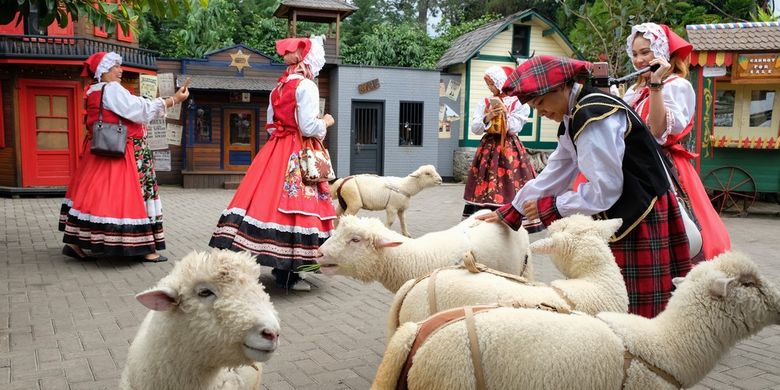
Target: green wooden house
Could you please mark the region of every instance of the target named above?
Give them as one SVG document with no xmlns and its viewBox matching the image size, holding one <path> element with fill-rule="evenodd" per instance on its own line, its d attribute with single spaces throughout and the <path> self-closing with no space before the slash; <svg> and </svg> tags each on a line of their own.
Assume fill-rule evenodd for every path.
<svg viewBox="0 0 780 390">
<path fill-rule="evenodd" d="M 485 25 L 456 39 L 438 62 L 437 66 L 443 73 L 460 75 L 460 111 L 462 131 L 460 137 L 459 146 L 463 148 L 476 147 L 479 143 L 480 137 L 469 132 L 471 112 L 479 100 L 491 95 L 483 79 L 484 73 L 487 68 L 494 65 L 514 67 L 533 55 L 553 55 L 575 57 L 581 57 L 571 43 L 553 22 L 532 10 L 525 10 Z M 557 123 L 540 117 L 532 110 L 530 119 L 519 135 L 526 148 L 553 149 L 557 144 Z"/>
</svg>

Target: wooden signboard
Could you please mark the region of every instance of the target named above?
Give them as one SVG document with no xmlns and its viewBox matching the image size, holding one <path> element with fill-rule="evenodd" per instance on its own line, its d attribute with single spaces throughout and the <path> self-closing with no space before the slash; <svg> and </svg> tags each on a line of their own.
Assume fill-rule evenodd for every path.
<svg viewBox="0 0 780 390">
<path fill-rule="evenodd" d="M 379 79 L 377 78 L 364 83 L 359 84 L 358 86 L 358 90 L 359 94 L 364 94 L 369 92 L 374 91 L 379 89 L 380 85 Z"/>
<path fill-rule="evenodd" d="M 765 83 L 780 80 L 780 54 L 776 53 L 762 53 L 760 54 L 741 54 L 737 57 L 737 61 L 732 65 L 732 69 L 733 77 L 732 82 L 737 83 Z"/>
</svg>

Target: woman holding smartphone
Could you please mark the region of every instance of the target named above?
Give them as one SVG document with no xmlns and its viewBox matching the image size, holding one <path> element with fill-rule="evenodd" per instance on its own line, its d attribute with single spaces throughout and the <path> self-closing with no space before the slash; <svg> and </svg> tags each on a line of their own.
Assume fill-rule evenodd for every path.
<svg viewBox="0 0 780 390">
<path fill-rule="evenodd" d="M 467 178 L 464 194 L 465 205 L 462 218 L 466 218 L 478 210 L 483 209 L 494 210 L 511 201 L 526 182 L 536 177 L 536 173 L 525 149 L 517 135 L 528 120 L 530 109 L 528 105 L 520 103 L 517 98 L 503 94 L 500 90 L 513 69 L 509 67 L 492 66 L 486 70 L 484 80 L 491 96 L 479 101 L 472 115 L 470 130 L 477 135 L 483 135 L 467 174 Z M 531 233 L 541 230 L 543 226 L 539 220 L 524 222 L 523 227 Z"/>
</svg>

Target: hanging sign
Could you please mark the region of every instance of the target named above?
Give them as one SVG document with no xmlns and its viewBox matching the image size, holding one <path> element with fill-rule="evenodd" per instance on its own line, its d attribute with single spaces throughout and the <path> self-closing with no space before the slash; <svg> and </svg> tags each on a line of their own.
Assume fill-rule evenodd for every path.
<svg viewBox="0 0 780 390">
<path fill-rule="evenodd" d="M 380 85 L 379 79 L 377 78 L 364 83 L 359 84 L 358 86 L 358 90 L 359 94 L 363 94 L 374 91 L 379 89 Z"/>
<path fill-rule="evenodd" d="M 732 65 L 735 69 L 735 79 L 767 79 L 780 78 L 780 54 L 774 53 L 763 53 L 761 54 L 740 54 L 737 59 L 736 64 Z"/>
</svg>

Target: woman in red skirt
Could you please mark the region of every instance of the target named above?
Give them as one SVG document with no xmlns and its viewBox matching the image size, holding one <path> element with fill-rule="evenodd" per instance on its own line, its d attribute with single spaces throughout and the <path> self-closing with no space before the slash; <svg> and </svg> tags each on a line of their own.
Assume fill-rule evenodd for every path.
<svg viewBox="0 0 780 390">
<path fill-rule="evenodd" d="M 334 125 L 334 119 L 328 114 L 319 119 L 319 95 L 317 86 L 313 81 L 325 62 L 323 45 L 319 38 L 288 38 L 276 42 L 276 49 L 289 66 L 270 95 L 267 130 L 271 136 L 252 163 L 228 207 L 224 210 L 209 244 L 213 247 L 248 251 L 256 255 L 260 264 L 274 268 L 277 287 L 309 292 L 312 287 L 295 272 L 300 265 L 314 263 L 319 246 L 330 236 L 336 214 L 330 196 L 327 181 L 314 184 L 305 183 L 302 179 L 298 156 L 302 146 L 302 139 L 309 137 L 323 139 L 329 126 Z"/>
<path fill-rule="evenodd" d="M 592 64 L 563 57 L 537 56 L 524 61 L 509 78 L 503 89 L 537 110 L 539 114 L 560 123 L 557 147 L 548 160 L 548 164 L 536 179 L 530 181 L 522 188 L 513 201 L 494 212 L 478 218 L 490 221 L 502 221 L 514 229 L 519 228 L 522 216 L 541 219 L 545 226 L 564 216 L 583 214 L 599 219 L 621 218 L 622 225 L 610 240 L 610 247 L 625 280 L 629 299 L 629 312 L 651 318 L 662 312 L 671 295 L 673 278 L 686 275 L 691 268 L 688 240 L 679 206 L 669 184 L 658 145 L 642 121 L 625 102 L 581 83 L 588 76 Z M 572 191 L 572 184 L 580 171 L 586 180 L 576 191 Z"/>
<path fill-rule="evenodd" d="M 536 174 L 524 147 L 517 135 L 528 120 L 530 109 L 527 104 L 523 104 L 515 97 L 504 94 L 500 89 L 513 69 L 508 67 L 492 66 L 485 71 L 484 80 L 492 96 L 479 101 L 471 120 L 471 132 L 482 137 L 468 172 L 464 193 L 465 204 L 462 218 L 466 218 L 478 210 L 483 209 L 494 210 L 513 199 L 519 189 L 528 181 L 534 178 Z M 544 229 L 540 220 L 525 221 L 523 227 L 531 233 Z"/>
<path fill-rule="evenodd" d="M 58 229 L 65 232 L 63 254 L 80 259 L 88 258 L 85 249 L 108 256 L 137 256 L 141 261 L 158 262 L 168 260 L 156 252 L 165 248 L 163 231 L 161 206 L 150 153 L 145 141 L 144 124 L 158 117 L 164 116 L 167 108 L 185 100 L 190 93 L 184 88 L 179 89 L 174 96 L 149 100 L 133 95 L 121 85 L 122 69 L 120 56 L 113 52 L 99 52 L 92 55 L 85 61 L 82 76 L 95 78 L 98 82 L 88 87 L 86 91 L 86 118 L 87 136 L 79 166 L 70 181 L 61 209 Z M 92 125 L 98 119 L 101 101 L 103 105 L 103 122 L 108 123 L 122 123 L 127 126 L 128 133 L 124 156 L 120 157 L 107 157 L 91 153 Z"/>
</svg>

